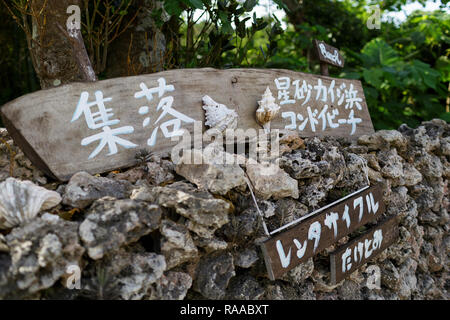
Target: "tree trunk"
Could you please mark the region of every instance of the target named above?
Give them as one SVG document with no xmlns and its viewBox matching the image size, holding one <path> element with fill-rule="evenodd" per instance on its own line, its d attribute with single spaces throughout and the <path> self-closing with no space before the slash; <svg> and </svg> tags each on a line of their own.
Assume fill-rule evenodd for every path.
<svg viewBox="0 0 450 320">
<path fill-rule="evenodd" d="M 84 45 L 80 30 L 73 24 L 68 24 L 67 22 L 70 15 L 67 11 L 68 7 L 72 5 L 76 5 L 81 6 L 81 0 L 32 0 L 31 10 L 32 20 L 32 26 L 31 39 L 28 39 L 29 45 L 34 67 L 39 78 L 42 89 L 49 88 L 77 81 L 96 81 L 96 77 L 94 73 Z"/>
<path fill-rule="evenodd" d="M 289 10 L 285 12 L 289 21 L 294 27 L 296 31 L 302 33 L 311 40 L 310 46 L 302 51 L 302 54 L 307 57 L 308 65 L 311 70 L 312 66 L 313 59 L 316 60 L 313 48 L 312 41 L 312 36 L 309 31 L 305 31 L 299 28 L 299 26 L 308 21 L 305 18 L 305 4 L 306 0 L 283 0 L 283 2 Z M 324 70 L 320 70 L 328 75 L 328 70 Z"/>
<path fill-rule="evenodd" d="M 163 33 L 158 27 L 152 16 L 153 11 L 161 8 L 163 2 L 152 0 L 136 0 L 129 10 L 129 17 L 137 16 L 128 29 L 118 38 L 112 42 L 108 51 L 108 55 L 106 73 L 107 78 L 115 77 L 128 76 L 151 73 L 163 70 L 166 59 L 166 38 Z"/>
<path fill-rule="evenodd" d="M 298 25 L 300 25 L 304 23 L 304 19 L 303 4 L 304 0 L 283 0 L 283 2 L 287 7 L 289 10 L 286 11 L 286 15 L 288 16 L 289 21 L 293 24 L 294 28 L 298 31 Z"/>
</svg>

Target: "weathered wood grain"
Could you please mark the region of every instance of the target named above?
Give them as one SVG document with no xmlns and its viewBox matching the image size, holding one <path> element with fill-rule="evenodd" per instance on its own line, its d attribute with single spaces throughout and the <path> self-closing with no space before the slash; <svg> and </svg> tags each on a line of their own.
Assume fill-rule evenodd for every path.
<svg viewBox="0 0 450 320">
<path fill-rule="evenodd" d="M 382 187 L 377 185 L 363 191 L 303 221 L 286 231 L 265 241 L 261 246 L 264 256 L 267 270 L 270 279 L 275 280 L 293 268 L 306 261 L 311 257 L 335 243 L 340 239 L 363 225 L 380 217 L 385 210 L 385 206 L 382 198 L 383 194 Z M 333 224 L 329 224 L 331 228 L 327 226 L 326 220 L 327 216 L 331 217 L 333 213 L 337 213 L 338 217 L 336 224 L 336 235 Z M 314 229 L 312 226 L 316 226 L 320 224 L 320 238 L 315 249 L 314 249 L 316 237 L 311 236 Z M 361 219 L 359 219 L 361 207 L 362 205 L 362 214 Z M 345 219 L 345 212 L 348 212 L 348 220 Z M 301 248 L 297 247 L 300 243 Z M 369 202 L 371 209 L 369 211 Z M 306 249 L 303 248 L 306 243 Z"/>
<path fill-rule="evenodd" d="M 262 128 L 256 123 L 255 112 L 258 106 L 257 102 L 268 85 L 281 107 L 281 111 L 272 122 L 272 129 L 296 128 L 303 137 L 328 135 L 354 138 L 374 131 L 360 81 L 339 79 L 278 69 L 242 69 L 218 70 L 208 69 L 195 69 L 173 70 L 147 75 L 112 79 L 90 83 L 73 83 L 60 87 L 36 92 L 19 98 L 3 106 L 0 110 L 4 123 L 15 141 L 38 168 L 60 180 L 67 180 L 75 173 L 82 170 L 95 174 L 134 165 L 137 149 L 145 149 L 157 153 L 170 151 L 177 143 L 162 135 L 161 129 L 157 130 L 157 143 L 151 147 L 146 144 L 154 129 L 164 121 L 175 119 L 169 113 L 154 127 L 154 123 L 163 111 L 156 110 L 159 102 L 164 97 L 173 96 L 172 108 L 196 121 L 205 122 L 205 116 L 202 107 L 202 97 L 207 94 L 216 101 L 236 110 L 239 116 L 237 128 Z M 110 119 L 118 119 L 121 123 L 109 126 L 113 129 L 125 126 L 132 126 L 135 132 L 119 136 L 138 146 L 126 149 L 118 144 L 117 154 L 109 155 L 108 145 L 94 158 L 88 159 L 98 145 L 99 140 L 83 147 L 80 142 L 85 138 L 102 132 L 102 128 L 90 129 L 82 115 L 75 121 L 71 122 L 83 91 L 89 93 L 88 102 L 95 102 L 95 91 L 102 91 L 104 98 L 112 98 L 103 105 L 113 114 Z M 146 98 L 136 99 L 135 93 L 141 91 L 140 84 L 143 83 L 149 88 L 157 87 L 159 78 L 165 78 L 167 85 L 173 85 L 175 90 L 171 92 L 166 92 L 160 97 L 156 94 L 150 102 Z M 350 90 L 351 85 L 360 99 L 360 108 L 345 108 L 345 101 L 338 105 L 337 90 L 341 85 Z M 293 104 L 281 104 L 283 95 L 278 96 L 276 78 L 290 79 L 289 98 L 294 100 Z M 304 81 L 312 87 L 308 103 L 304 103 L 306 99 L 294 99 L 295 89 L 294 80 Z M 322 101 L 323 91 L 313 89 L 320 81 L 329 89 L 331 82 L 335 80 L 334 103 L 331 102 L 331 96 L 327 94 L 327 102 Z M 362 122 L 355 125 L 355 131 L 352 135 L 352 125 L 347 123 L 338 124 L 338 120 L 347 121 L 351 112 L 355 118 L 360 118 Z M 335 129 L 331 127 L 325 112 L 323 118 L 318 117 L 326 104 Z M 194 124 L 183 122 L 181 127 L 193 134 Z M 143 106 L 149 106 L 149 113 L 144 116 L 137 111 Z M 146 117 L 150 117 L 150 125 L 144 128 L 142 123 Z M 316 122 L 310 122 L 308 106 Z M 292 118 L 286 118 L 286 112 L 291 112 Z"/>
<path fill-rule="evenodd" d="M 361 266 L 374 258 L 392 244 L 398 237 L 399 232 L 398 227 L 397 217 L 393 216 L 373 227 L 364 234 L 339 248 L 330 255 L 331 280 L 331 284 L 334 285 L 350 275 L 352 273 Z"/>
</svg>

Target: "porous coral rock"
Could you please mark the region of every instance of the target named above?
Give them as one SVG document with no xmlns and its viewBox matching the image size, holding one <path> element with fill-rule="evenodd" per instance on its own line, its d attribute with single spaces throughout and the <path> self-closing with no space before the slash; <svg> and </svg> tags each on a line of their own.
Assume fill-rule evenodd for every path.
<svg viewBox="0 0 450 320">
<path fill-rule="evenodd" d="M 88 255 L 95 260 L 100 259 L 108 252 L 117 250 L 122 246 L 135 242 L 145 235 L 159 228 L 161 217 L 161 210 L 159 206 L 141 201 L 127 199 L 119 200 L 109 197 L 105 197 L 96 201 L 89 210 L 86 219 L 80 224 L 79 233 L 81 238 L 85 246 L 88 250 Z"/>
<path fill-rule="evenodd" d="M 245 275 L 241 276 L 235 277 L 230 281 L 226 294 L 226 299 L 237 300 L 258 300 L 265 292 L 263 288 L 257 280 L 253 277 L 249 275 Z"/>
<path fill-rule="evenodd" d="M 242 268 L 249 268 L 253 266 L 258 260 L 259 259 L 258 254 L 256 250 L 256 248 L 246 248 L 244 249 L 239 251 L 234 254 L 234 265 Z"/>
<path fill-rule="evenodd" d="M 77 208 L 85 208 L 98 199 L 107 196 L 113 197 L 119 199 L 126 198 L 129 192 L 130 184 L 129 182 L 122 180 L 117 180 L 101 177 L 95 177 L 86 172 L 79 172 L 72 176 L 65 189 L 62 202 L 67 205 Z"/>
<path fill-rule="evenodd" d="M 188 292 L 192 285 L 192 280 L 191 276 L 186 273 L 180 272 L 170 271 L 166 271 L 164 275 L 159 278 L 152 287 L 150 299 L 153 300 L 183 300 Z"/>
<path fill-rule="evenodd" d="M 235 272 L 232 254 L 230 253 L 219 252 L 205 257 L 200 262 L 196 274 L 196 278 L 194 282 L 193 289 L 201 294 L 206 298 L 211 299 L 223 299 L 226 294 L 226 289 L 231 278 L 235 276 Z"/>
<path fill-rule="evenodd" d="M 209 193 L 195 189 L 192 185 L 182 182 L 177 182 L 167 187 L 157 187 L 153 189 L 156 200 L 160 206 L 167 208 L 173 208 L 179 214 L 189 220 L 185 223 L 188 229 L 198 234 L 199 236 L 208 238 L 212 236 L 214 231 L 228 222 L 231 205 L 225 200 L 215 198 Z"/>
<path fill-rule="evenodd" d="M 196 150 L 191 150 L 191 152 L 186 152 L 180 160 L 176 167 L 176 172 L 201 189 L 207 190 L 214 194 L 224 195 L 232 189 L 236 187 L 246 186 L 245 173 L 239 165 L 233 163 L 231 164 L 217 163 L 214 161 L 208 161 L 203 156 L 203 152 Z M 198 153 L 193 157 L 199 157 L 199 164 L 193 163 L 191 153 Z"/>
<path fill-rule="evenodd" d="M 254 188 L 254 191 L 257 196 L 265 200 L 272 198 L 276 199 L 288 197 L 297 198 L 299 197 L 298 184 L 297 180 L 292 178 L 275 164 L 270 163 L 266 164 L 248 164 L 246 170 L 249 178 Z"/>
<path fill-rule="evenodd" d="M 136 254 L 130 257 L 131 264 L 121 272 L 116 280 L 118 284 L 121 298 L 127 300 L 138 300 L 142 298 L 146 295 L 152 284 L 162 277 L 166 267 L 164 256 L 151 253 Z"/>
<path fill-rule="evenodd" d="M 197 259 L 198 251 L 189 233 L 189 230 L 183 225 L 181 225 L 169 220 L 161 221 L 160 231 L 162 236 L 161 241 L 161 251 L 165 256 L 168 270 L 187 261 Z"/>
<path fill-rule="evenodd" d="M 22 226 L 15 229 L 5 237 L 10 251 L 11 259 L 11 263 L 6 272 L 7 281 L 0 288 L 0 297 L 11 298 L 26 297 L 26 296 L 51 287 L 66 273 L 67 267 L 73 265 L 81 268 L 81 259 L 85 249 L 79 244 L 78 229 L 78 223 L 63 220 L 57 216 L 46 213 L 40 217 Z"/>
</svg>

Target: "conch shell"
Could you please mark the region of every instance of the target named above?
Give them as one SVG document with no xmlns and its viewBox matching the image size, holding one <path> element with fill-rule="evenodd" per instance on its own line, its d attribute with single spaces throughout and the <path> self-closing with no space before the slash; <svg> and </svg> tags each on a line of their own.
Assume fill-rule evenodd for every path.
<svg viewBox="0 0 450 320">
<path fill-rule="evenodd" d="M 227 108 L 225 105 L 217 103 L 207 95 L 203 97 L 203 108 L 206 112 L 206 120 L 205 125 L 209 126 L 211 129 L 215 129 L 222 133 L 227 129 L 236 129 L 237 125 L 238 114 L 232 109 Z"/>
<path fill-rule="evenodd" d="M 30 181 L 21 181 L 14 178 L 9 178 L 0 184 L 0 229 L 9 229 L 30 221 L 35 218 L 40 211 L 49 209 L 57 205 L 61 202 L 61 196 L 56 192 L 45 189 L 34 184 Z"/>
<path fill-rule="evenodd" d="M 259 124 L 263 126 L 265 133 L 270 133 L 270 124 L 271 120 L 275 118 L 278 113 L 281 107 L 275 103 L 275 99 L 272 94 L 269 87 L 267 87 L 264 94 L 262 96 L 262 100 L 258 102 L 259 107 L 256 111 L 256 117 Z"/>
</svg>

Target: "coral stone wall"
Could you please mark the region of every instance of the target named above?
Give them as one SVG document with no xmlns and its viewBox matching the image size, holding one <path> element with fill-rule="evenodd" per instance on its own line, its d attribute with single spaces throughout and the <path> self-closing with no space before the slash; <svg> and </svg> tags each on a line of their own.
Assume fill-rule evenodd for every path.
<svg viewBox="0 0 450 320">
<path fill-rule="evenodd" d="M 81 299 L 345 299 L 448 299 L 450 235 L 449 231 L 450 125 L 440 120 L 432 120 L 414 129 L 403 125 L 398 130 L 380 131 L 352 142 L 333 138 L 308 138 L 303 141 L 294 135 L 284 138 L 279 168 L 273 179 L 265 179 L 252 167 L 206 165 L 192 170 L 182 164 L 174 165 L 168 156 L 148 157 L 135 167 L 122 172 L 112 172 L 101 177 L 82 172 L 77 174 L 66 184 L 50 181 L 32 165 L 14 144 L 4 129 L 0 129 L 0 182 L 9 177 L 11 172 L 17 179 L 28 180 L 62 194 L 62 202 L 56 207 L 41 213 L 38 217 L 10 230 L 0 230 L 0 298 Z M 348 278 L 334 286 L 330 285 L 329 253 L 364 230 L 358 231 L 295 268 L 276 281 L 269 280 L 258 244 L 265 238 L 257 211 L 244 178 L 244 169 L 253 182 L 259 206 L 270 229 L 277 228 L 366 185 L 368 176 L 371 184 L 381 183 L 384 190 L 385 216 L 399 215 L 400 233 L 398 241 Z M 368 266 L 377 265 L 380 271 L 380 288 L 368 286 Z M 80 269 L 79 288 L 65 288 L 69 284 L 75 284 L 69 266 Z"/>
</svg>

